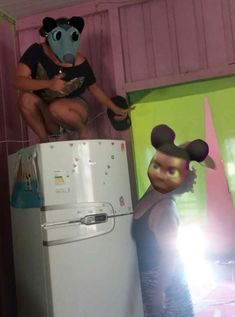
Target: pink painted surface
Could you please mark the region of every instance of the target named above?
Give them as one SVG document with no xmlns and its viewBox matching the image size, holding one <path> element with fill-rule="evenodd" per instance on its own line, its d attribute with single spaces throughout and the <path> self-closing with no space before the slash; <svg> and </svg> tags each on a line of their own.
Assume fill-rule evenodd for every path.
<svg viewBox="0 0 235 317">
<path fill-rule="evenodd" d="M 229 16 L 228 20 L 229 20 L 231 24 L 230 23 L 231 27 L 232 35 L 231 34 L 232 41 L 232 45 L 233 59 L 233 63 L 235 59 L 235 43 L 234 45 L 235 37 L 235 15 L 230 13 L 235 12 L 235 2 L 232 0 L 226 0 L 226 1 L 228 8 L 229 14 L 230 12 Z"/>
<path fill-rule="evenodd" d="M 235 58 L 234 41 L 234 30 L 235 32 L 233 21 L 234 23 L 234 15 L 233 13 L 235 9 L 234 2 L 235 1 L 228 0 L 224 0 L 223 3 L 222 15 L 223 21 L 223 25 L 225 37 L 225 44 L 226 48 L 227 62 L 230 63 L 234 63 Z M 233 2 L 233 6 L 232 8 L 232 4 Z"/>
<path fill-rule="evenodd" d="M 199 69 L 200 65 L 199 45 L 197 35 L 197 29 L 196 24 L 197 22 L 195 13 L 195 7 L 193 6 L 194 0 L 182 0 L 180 2 L 175 0 L 174 4 L 175 24 L 177 41 L 178 45 L 179 53 L 179 63 L 180 71 L 183 73 L 187 72 L 191 72 Z"/>
<path fill-rule="evenodd" d="M 202 5 L 204 20 L 205 36 L 207 52 L 208 64 L 209 68 L 217 65 L 226 64 L 227 59 L 226 52 L 226 45 L 225 41 L 226 41 L 224 30 L 223 18 L 222 11 L 222 1 L 218 0 L 203 0 Z"/>
<path fill-rule="evenodd" d="M 204 30 L 204 21 L 202 7 L 202 2 L 200 1 L 195 1 L 194 4 L 195 14 L 196 20 L 195 27 L 196 25 L 197 42 L 199 43 L 198 46 L 199 61 L 200 65 L 200 69 L 207 69 L 207 63 L 206 44 Z"/>
<path fill-rule="evenodd" d="M 180 1 L 170 0 L 140 0 L 116 1 L 112 0 L 107 2 L 95 1 L 85 5 L 70 7 L 30 17 L 18 21 L 17 26 L 20 38 L 22 32 L 27 32 L 22 38 L 28 37 L 28 43 L 35 40 L 33 33 L 39 26 L 43 17 L 48 14 L 54 17 L 63 16 L 70 16 L 77 12 L 88 20 L 92 22 L 93 26 L 99 25 L 97 29 L 88 25 L 89 30 L 106 32 L 107 29 L 99 29 L 100 21 L 106 14 L 109 23 L 105 25 L 109 30 L 112 39 L 105 47 L 111 47 L 109 52 L 114 64 L 109 66 L 107 75 L 114 83 L 114 90 L 124 95 L 126 91 L 151 88 L 160 85 L 166 85 L 226 75 L 235 72 L 232 65 L 235 61 L 235 3 L 231 0 L 184 0 Z M 21 51 L 25 49 L 27 40 L 21 43 Z M 99 54 L 91 58 L 92 62 L 98 59 Z M 88 44 L 96 49 L 97 43 Z"/>
<path fill-rule="evenodd" d="M 169 26 L 168 19 L 167 5 L 166 1 L 160 0 L 162 1 L 155 1 L 149 5 L 150 16 L 149 23 L 148 27 L 149 31 L 147 29 L 148 39 L 148 50 L 150 53 L 153 49 L 153 58 L 152 56 L 153 61 L 152 65 L 154 65 L 155 72 L 154 76 L 150 73 L 151 78 L 157 77 L 161 77 L 173 73 L 173 65 L 174 63 L 172 59 L 172 44 L 175 48 L 175 43 L 171 41 L 169 30 L 170 24 Z"/>
<path fill-rule="evenodd" d="M 124 67 L 122 57 L 122 43 L 120 27 L 119 28 L 120 23 L 120 19 L 119 10 L 115 9 L 110 9 L 109 12 L 110 30 L 111 48 L 111 52 L 110 52 L 113 57 L 114 64 L 113 62 L 114 69 L 113 67 L 114 73 L 113 73 L 115 84 L 116 90 L 116 94 L 124 96 L 125 95 L 124 82 L 125 82 L 124 75 Z"/>
<path fill-rule="evenodd" d="M 19 55 L 22 55 L 27 48 L 33 43 L 42 41 L 42 39 L 39 34 L 37 29 L 29 29 L 29 30 L 25 30 L 19 33 L 18 35 L 19 51 Z M 16 57 L 18 57 L 17 59 L 18 61 L 19 56 Z"/>
<path fill-rule="evenodd" d="M 130 6 L 125 9 L 125 17 L 127 24 L 120 25 L 122 30 L 122 34 L 126 32 L 127 40 L 127 50 L 129 53 L 127 57 L 126 63 L 129 63 L 130 65 L 131 76 L 126 78 L 126 81 L 142 80 L 148 76 L 148 69 L 146 48 L 145 35 L 147 31 L 145 27 L 145 23 L 143 13 L 143 9 L 142 4 L 135 4 L 137 5 Z"/>
<path fill-rule="evenodd" d="M 5 135 L 6 139 L 13 140 L 21 140 L 21 133 L 18 132 L 21 131 L 21 121 L 17 110 L 16 99 L 17 94 L 15 89 L 10 85 L 12 78 L 13 74 L 15 70 L 16 61 L 15 50 L 15 35 L 13 30 L 9 26 L 6 22 L 2 21 L 0 24 L 0 36 L 3 41 L 1 47 L 0 59 L 2 64 L 1 71 L 1 86 L 3 102 L 3 108 L 5 128 Z"/>
<path fill-rule="evenodd" d="M 235 212 L 231 196 L 228 190 L 228 186 L 223 165 L 215 132 L 211 115 L 209 102 L 207 98 L 205 100 L 205 122 L 206 140 L 209 144 L 211 157 L 214 159 L 216 166 L 216 170 L 207 170 L 206 178 L 207 194 L 208 225 L 208 229 L 211 245 L 211 253 L 225 253 L 234 252 L 235 246 Z"/>
<path fill-rule="evenodd" d="M 0 211 L 1 215 L 0 228 L 0 284 L 0 315 L 4 317 L 7 316 L 16 316 L 15 282 L 14 279 L 13 262 L 10 213 L 9 199 L 7 158 L 8 154 L 14 152 L 18 149 L 23 146 L 22 140 L 24 131 L 22 125 L 16 106 L 16 92 L 11 86 L 12 73 L 16 63 L 15 52 L 15 37 L 12 26 L 8 21 L 1 18 L 0 21 L 0 70 L 0 118 L 1 122 L 0 127 L 0 169 L 1 173 L 0 182 L 0 198 L 1 204 Z"/>
<path fill-rule="evenodd" d="M 232 0 L 207 0 L 203 1 L 193 0 L 176 1 L 172 0 L 156 0 L 143 1 L 128 0 L 124 2 L 111 1 L 107 2 L 98 1 L 85 5 L 70 7 L 42 14 L 18 21 L 17 26 L 21 43 L 21 52 L 26 48 L 26 44 L 35 41 L 35 33 L 45 15 L 57 16 L 73 15 L 76 11 L 88 21 L 87 29 L 83 34 L 95 34 L 94 39 L 99 32 L 103 34 L 110 33 L 110 38 L 103 39 L 102 44 L 108 50 L 104 61 L 110 62 L 104 70 L 108 83 L 111 79 L 112 90 L 123 95 L 127 92 L 140 89 L 144 89 L 201 79 L 227 75 L 234 73 L 235 47 L 235 6 Z M 97 52 L 94 56 L 87 55 L 99 75 L 104 62 L 98 66 L 94 66 L 100 55 L 97 49 L 98 42 L 85 43 L 85 39 L 83 45 L 93 48 L 92 52 Z M 110 20 L 106 23 L 100 23 L 102 19 Z M 105 27 L 99 28 L 101 24 Z"/>
<path fill-rule="evenodd" d="M 235 71 L 235 64 L 230 64 L 232 65 L 219 66 L 215 68 L 210 69 L 206 69 L 195 72 L 171 74 L 170 76 L 163 76 L 141 80 L 143 81 L 127 82 L 125 85 L 125 92 L 132 92 L 138 90 L 149 89 L 159 87 L 167 86 L 177 84 L 194 81 L 207 79 L 209 78 L 224 77 L 230 75 L 234 75 Z"/>
</svg>

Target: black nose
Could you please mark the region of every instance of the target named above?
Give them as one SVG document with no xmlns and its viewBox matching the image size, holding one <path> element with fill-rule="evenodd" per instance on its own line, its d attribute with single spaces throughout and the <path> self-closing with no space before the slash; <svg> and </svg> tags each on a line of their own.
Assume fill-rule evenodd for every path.
<svg viewBox="0 0 235 317">
<path fill-rule="evenodd" d="M 65 54 L 63 57 L 64 64 L 65 63 L 73 64 L 74 65 L 75 60 L 74 55 L 70 54 Z"/>
</svg>

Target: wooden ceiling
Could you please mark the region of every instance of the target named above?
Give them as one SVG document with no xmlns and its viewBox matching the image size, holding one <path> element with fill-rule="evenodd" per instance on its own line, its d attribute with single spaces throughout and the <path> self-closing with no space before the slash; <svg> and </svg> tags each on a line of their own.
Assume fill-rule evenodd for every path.
<svg viewBox="0 0 235 317">
<path fill-rule="evenodd" d="M 1 11 L 9 16 L 15 20 L 21 19 L 27 17 L 49 11 L 63 8 L 81 4 L 83 3 L 94 2 L 93 0 L 37 0 L 0 0 L 0 11 Z"/>
</svg>

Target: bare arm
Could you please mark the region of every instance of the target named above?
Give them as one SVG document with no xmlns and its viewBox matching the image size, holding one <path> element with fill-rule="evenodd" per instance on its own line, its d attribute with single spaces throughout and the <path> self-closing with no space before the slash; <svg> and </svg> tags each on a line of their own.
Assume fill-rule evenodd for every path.
<svg viewBox="0 0 235 317">
<path fill-rule="evenodd" d="M 124 119 L 127 115 L 127 113 L 131 110 L 129 109 L 123 109 L 115 105 L 110 99 L 99 86 L 97 83 L 95 83 L 90 86 L 89 87 L 88 89 L 92 95 L 96 96 L 95 97 L 100 103 L 108 108 L 113 111 L 116 115 L 120 117 L 120 119 Z"/>
<path fill-rule="evenodd" d="M 22 63 L 18 63 L 15 73 L 15 74 L 12 81 L 13 87 L 25 91 L 33 91 L 43 89 L 50 89 L 58 92 L 62 92 L 63 93 L 64 86 L 64 82 L 62 79 L 64 75 L 60 74 L 55 76 L 51 79 L 46 80 L 32 79 L 31 76 L 31 72 L 30 68 L 26 65 Z"/>
</svg>

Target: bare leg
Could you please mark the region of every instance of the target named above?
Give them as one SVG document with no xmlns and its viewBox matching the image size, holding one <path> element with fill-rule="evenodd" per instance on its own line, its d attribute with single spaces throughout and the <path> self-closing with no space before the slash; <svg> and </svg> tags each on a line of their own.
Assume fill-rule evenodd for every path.
<svg viewBox="0 0 235 317">
<path fill-rule="evenodd" d="M 88 113 L 87 109 L 85 105 L 82 101 L 75 99 L 70 99 L 62 98 L 64 99 L 57 100 L 51 103 L 49 107 L 50 112 L 52 116 L 58 124 L 59 124 L 66 127 L 67 126 L 72 128 L 76 130 L 79 134 L 79 138 L 82 139 L 86 139 L 89 137 L 88 130 L 86 123 L 88 117 Z"/>
<path fill-rule="evenodd" d="M 49 140 L 48 136 L 48 132 L 53 133 L 58 133 L 59 127 L 52 117 L 48 109 L 48 105 L 43 102 L 39 97 L 32 93 L 24 92 L 20 95 L 18 104 L 19 106 L 19 110 L 22 116 L 25 121 L 35 133 L 38 137 L 41 143 L 48 142 Z"/>
</svg>

